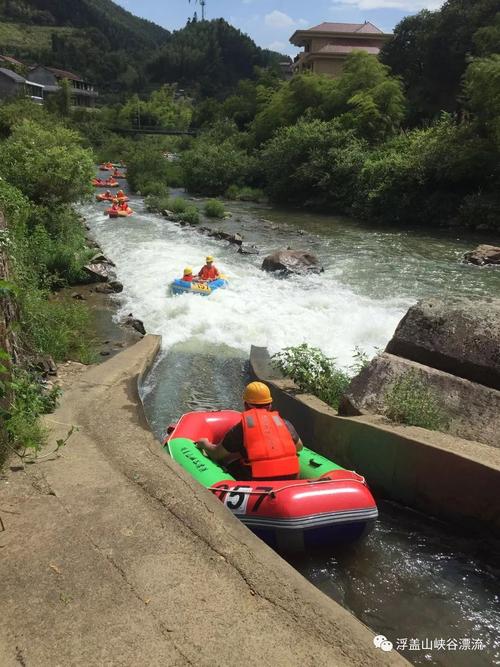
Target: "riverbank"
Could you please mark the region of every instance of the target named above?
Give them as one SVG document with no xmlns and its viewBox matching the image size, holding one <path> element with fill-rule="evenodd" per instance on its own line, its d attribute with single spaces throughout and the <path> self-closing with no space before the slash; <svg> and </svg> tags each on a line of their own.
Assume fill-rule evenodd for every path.
<svg viewBox="0 0 500 667">
<path fill-rule="evenodd" d="M 72 665 L 125 664 L 209 665 L 230 663 L 236 654 L 247 665 L 301 665 L 305 664 L 378 665 L 402 664 L 402 659 L 374 648 L 371 631 L 317 590 L 240 524 L 211 494 L 197 485 L 163 453 L 143 419 L 136 382 L 157 352 L 160 339 L 147 335 L 141 342 L 99 366 L 86 369 L 74 377 L 55 414 L 46 417 L 54 439 L 64 435 L 69 425 L 79 426 L 61 458 L 46 461 L 0 483 L 0 512 L 5 530 L 1 533 L 2 559 L 0 570 L 4 633 L 0 645 L 2 664 Z M 36 604 L 26 605 L 27 591 Z M 28 550 L 31 555 L 29 562 L 23 557 Z"/>
</svg>

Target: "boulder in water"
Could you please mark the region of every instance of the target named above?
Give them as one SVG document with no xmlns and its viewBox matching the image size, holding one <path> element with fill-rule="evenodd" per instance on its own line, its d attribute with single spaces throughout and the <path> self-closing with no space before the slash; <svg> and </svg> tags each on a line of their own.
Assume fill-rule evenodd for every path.
<svg viewBox="0 0 500 667">
<path fill-rule="evenodd" d="M 250 244 L 242 243 L 238 248 L 237 252 L 241 254 L 250 255 L 256 255 L 260 252 L 256 245 L 252 244 Z"/>
<path fill-rule="evenodd" d="M 307 251 L 299 251 L 288 249 L 280 249 L 263 259 L 262 269 L 269 272 L 279 272 L 284 275 L 313 273 L 318 274 L 324 271 L 315 255 Z"/>
<path fill-rule="evenodd" d="M 90 263 L 84 266 L 83 268 L 89 278 L 89 282 L 107 282 L 110 276 L 114 276 L 111 265 L 106 262 L 96 262 L 94 263 Z"/>
<path fill-rule="evenodd" d="M 491 265 L 500 265 L 500 247 L 484 244 L 478 246 L 475 250 L 468 252 L 464 255 L 464 261 L 478 266 Z"/>
<path fill-rule="evenodd" d="M 142 335 L 146 335 L 146 331 L 142 321 L 134 317 L 132 313 L 130 313 L 123 322 L 124 325 L 129 326 L 133 328 Z"/>
</svg>

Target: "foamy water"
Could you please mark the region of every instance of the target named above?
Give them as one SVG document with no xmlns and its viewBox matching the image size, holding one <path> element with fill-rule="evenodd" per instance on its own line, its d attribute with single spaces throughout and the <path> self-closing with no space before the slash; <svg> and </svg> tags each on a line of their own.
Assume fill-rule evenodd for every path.
<svg viewBox="0 0 500 667">
<path fill-rule="evenodd" d="M 325 265 L 325 272 L 319 276 L 298 277 L 282 280 L 260 270 L 261 256 L 242 256 L 224 242 L 209 239 L 188 228 L 183 228 L 158 216 L 146 213 L 138 200 L 132 204 L 137 213 L 133 217 L 110 221 L 96 205 L 86 206 L 83 211 L 104 253 L 116 263 L 116 274 L 125 287 L 120 299 L 120 316 L 131 312 L 143 321 L 148 332 L 162 335 L 163 351 L 195 337 L 200 345 L 217 343 L 227 345 L 247 354 L 251 344 L 268 347 L 271 352 L 304 342 L 317 347 L 330 356 L 336 357 L 341 365 L 350 365 L 354 348 L 358 347 L 371 355 L 386 344 L 410 302 L 406 297 L 377 300 L 357 295 L 353 289 L 338 280 L 338 267 Z M 188 264 L 198 271 L 207 253 L 215 255 L 217 267 L 229 277 L 229 288 L 217 291 L 208 298 L 188 295 L 173 296 L 168 293 L 169 284 Z"/>
</svg>

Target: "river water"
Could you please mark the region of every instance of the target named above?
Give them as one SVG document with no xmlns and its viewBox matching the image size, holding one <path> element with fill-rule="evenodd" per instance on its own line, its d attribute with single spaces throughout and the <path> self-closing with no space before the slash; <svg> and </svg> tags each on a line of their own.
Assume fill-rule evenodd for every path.
<svg viewBox="0 0 500 667">
<path fill-rule="evenodd" d="M 452 297 L 462 295 L 480 298 L 500 295 L 500 271 L 470 267 L 459 262 L 464 252 L 481 240 L 454 234 L 372 228 L 340 218 L 279 210 L 252 204 L 227 204 L 234 217 L 215 226 L 229 232 L 240 232 L 248 243 L 255 243 L 262 253 L 258 256 L 237 254 L 235 247 L 145 212 L 141 199 L 132 198 L 133 217 L 111 221 L 103 215 L 103 205 L 87 205 L 82 210 L 103 251 L 113 260 L 125 291 L 119 296 L 120 316 L 130 313 L 143 320 L 148 332 L 162 334 L 164 349 L 143 390 L 143 399 L 153 431 L 160 438 L 167 424 L 184 412 L 193 409 L 240 408 L 241 391 L 247 379 L 247 363 L 250 344 L 267 346 L 271 352 L 306 341 L 335 357 L 344 368 L 350 365 L 356 347 L 371 355 L 385 346 L 407 307 L 425 295 Z M 364 543 L 333 553 L 312 555 L 293 561 L 295 567 L 374 630 L 386 636 L 402 649 L 406 638 L 404 654 L 412 663 L 459 666 L 500 664 L 500 549 L 481 538 L 464 538 L 451 527 L 403 508 L 383 503 L 377 527 Z M 217 266 L 229 276 L 230 289 L 218 291 L 209 297 L 168 296 L 168 285 L 188 264 L 198 270 L 207 254 L 215 255 Z M 274 248 L 290 246 L 295 249 L 311 249 L 326 269 L 322 275 L 280 280 L 259 270 L 263 255 Z M 426 648 L 442 640 L 457 640 L 457 651 L 452 641 L 443 648 Z"/>
</svg>

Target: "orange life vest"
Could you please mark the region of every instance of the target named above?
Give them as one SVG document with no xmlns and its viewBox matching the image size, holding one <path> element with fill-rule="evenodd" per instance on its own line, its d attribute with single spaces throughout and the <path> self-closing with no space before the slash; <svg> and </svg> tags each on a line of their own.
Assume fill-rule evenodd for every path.
<svg viewBox="0 0 500 667">
<path fill-rule="evenodd" d="M 212 266 L 204 265 L 200 271 L 199 276 L 202 280 L 212 281 L 217 279 L 219 275 L 218 269 L 213 265 Z"/>
<path fill-rule="evenodd" d="M 277 412 L 272 412 L 261 409 L 252 409 L 242 413 L 243 441 L 247 453 L 248 463 L 251 468 L 251 474 L 253 479 L 271 479 L 276 477 L 297 475 L 299 471 L 299 462 L 294 441 L 286 425 Z"/>
</svg>

